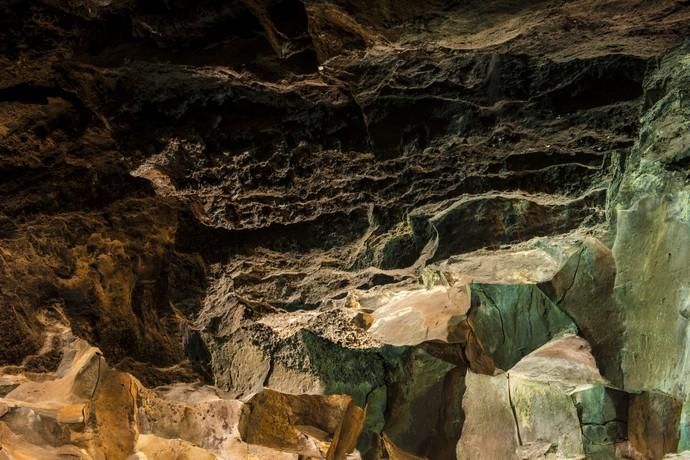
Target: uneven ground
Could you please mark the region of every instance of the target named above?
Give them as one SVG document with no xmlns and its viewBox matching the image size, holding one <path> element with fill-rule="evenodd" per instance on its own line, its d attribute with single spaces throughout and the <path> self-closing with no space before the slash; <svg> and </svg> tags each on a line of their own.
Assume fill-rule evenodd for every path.
<svg viewBox="0 0 690 460">
<path fill-rule="evenodd" d="M 690 449 L 690 46 L 690 5 L 684 0 L 465 1 L 359 0 L 149 0 L 0 0 L 0 339 L 0 459 L 51 458 L 392 459 L 658 459 Z"/>
</svg>

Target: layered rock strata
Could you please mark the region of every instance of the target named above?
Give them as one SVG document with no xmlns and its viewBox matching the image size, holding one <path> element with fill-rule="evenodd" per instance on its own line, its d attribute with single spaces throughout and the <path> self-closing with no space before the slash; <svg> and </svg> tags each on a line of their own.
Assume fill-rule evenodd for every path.
<svg viewBox="0 0 690 460">
<path fill-rule="evenodd" d="M 236 1 L 0 0 L 0 243 L 0 458 L 169 459 L 655 459 L 689 457 L 690 425 L 688 321 L 690 317 L 690 47 L 690 9 L 685 1 L 386 1 L 240 0 Z"/>
</svg>

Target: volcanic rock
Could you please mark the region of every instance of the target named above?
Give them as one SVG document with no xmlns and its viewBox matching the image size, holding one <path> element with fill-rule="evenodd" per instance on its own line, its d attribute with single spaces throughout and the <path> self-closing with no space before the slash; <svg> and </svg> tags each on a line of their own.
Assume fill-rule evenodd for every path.
<svg viewBox="0 0 690 460">
<path fill-rule="evenodd" d="M 202 0 L 0 0 L 0 233 L 0 458 L 208 459 L 347 459 L 672 458 L 690 450 L 690 365 L 687 322 L 690 317 L 690 112 L 687 89 L 690 85 L 690 9 L 684 0 L 522 1 Z"/>
</svg>

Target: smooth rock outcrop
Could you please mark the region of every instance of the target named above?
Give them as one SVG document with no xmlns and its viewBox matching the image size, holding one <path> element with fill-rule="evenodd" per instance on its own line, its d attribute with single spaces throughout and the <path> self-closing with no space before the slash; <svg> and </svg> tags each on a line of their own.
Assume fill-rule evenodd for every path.
<svg viewBox="0 0 690 460">
<path fill-rule="evenodd" d="M 457 450 L 457 458 L 478 459 L 512 458 L 516 459 L 559 458 L 617 458 L 619 444 L 627 439 L 628 395 L 608 387 L 608 382 L 600 375 L 588 344 L 582 339 L 573 335 L 564 335 L 553 340 L 526 356 L 507 372 L 492 376 L 468 373 L 467 388 L 463 402 L 466 420 Z"/>
<path fill-rule="evenodd" d="M 515 454 L 520 445 L 520 441 L 510 398 L 508 375 L 504 373 L 496 376 L 477 374 L 469 371 L 466 380 L 467 389 L 463 401 L 463 408 L 466 419 L 457 449 L 457 459 L 476 459 L 515 458 Z"/>
<path fill-rule="evenodd" d="M 625 310 L 625 327 L 622 363 L 626 389 L 637 391 L 658 391 L 683 399 L 689 396 L 687 384 L 690 367 L 688 341 L 687 314 L 690 274 L 690 182 L 687 172 L 689 158 L 687 124 L 690 108 L 684 92 L 690 80 L 690 63 L 687 48 L 681 48 L 663 60 L 658 70 L 651 74 L 647 82 L 649 99 L 647 109 L 642 118 L 640 136 L 621 181 L 620 189 L 613 203 L 616 213 L 616 238 L 613 251 L 617 267 L 615 293 Z"/>
</svg>

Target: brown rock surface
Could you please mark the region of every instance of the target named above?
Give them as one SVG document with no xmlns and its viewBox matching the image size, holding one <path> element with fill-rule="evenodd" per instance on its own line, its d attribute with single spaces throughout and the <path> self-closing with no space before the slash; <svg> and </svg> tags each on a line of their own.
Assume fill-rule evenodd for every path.
<svg viewBox="0 0 690 460">
<path fill-rule="evenodd" d="M 690 217 L 688 109 L 690 9 L 686 1 L 348 0 L 0 0 L 0 301 L 0 458 L 139 458 L 326 459 L 567 458 L 656 458 L 690 448 L 688 321 L 690 309 Z"/>
<path fill-rule="evenodd" d="M 353 450 L 363 424 L 364 410 L 353 405 L 350 396 L 288 395 L 266 390 L 253 397 L 248 403 L 222 398 L 214 388 L 181 384 L 156 390 L 147 389 L 131 375 L 109 368 L 99 350 L 80 339 L 72 339 L 63 351 L 64 357 L 56 373 L 26 374 L 26 380 L 1 399 L 0 438 L 4 452 L 12 458 L 63 458 L 68 455 L 86 459 L 117 458 L 169 458 L 239 459 L 250 458 L 295 458 L 299 456 L 334 459 L 342 459 Z"/>
<path fill-rule="evenodd" d="M 643 393 L 632 397 L 629 410 L 629 434 L 630 442 L 637 450 L 648 458 L 662 458 L 665 454 L 677 452 L 679 440 L 679 425 L 681 414 L 682 402 L 663 394 Z"/>
</svg>

